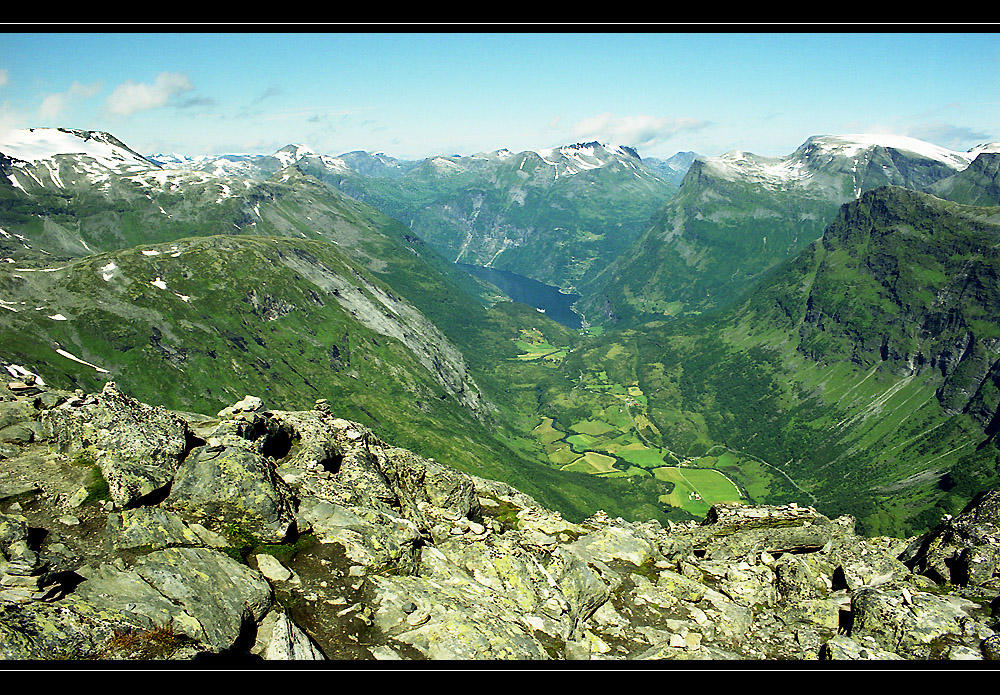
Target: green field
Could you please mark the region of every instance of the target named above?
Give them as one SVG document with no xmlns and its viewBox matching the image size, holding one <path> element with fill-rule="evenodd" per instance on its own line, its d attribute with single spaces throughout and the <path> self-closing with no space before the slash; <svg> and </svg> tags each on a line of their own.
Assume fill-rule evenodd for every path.
<svg viewBox="0 0 1000 695">
<path fill-rule="evenodd" d="M 716 470 L 673 466 L 653 469 L 654 475 L 659 479 L 675 483 L 674 492 L 660 498 L 666 504 L 684 509 L 697 516 L 703 516 L 713 504 L 724 502 L 735 502 L 744 499 L 737 486 L 723 474 Z"/>
<path fill-rule="evenodd" d="M 521 329 L 521 337 L 513 341 L 520 352 L 515 359 L 522 361 L 532 361 L 542 359 L 553 362 L 558 362 L 566 355 L 567 349 L 548 343 L 539 330 Z"/>
<path fill-rule="evenodd" d="M 615 458 L 592 451 L 588 451 L 572 463 L 562 467 L 563 470 L 572 470 L 585 473 L 594 474 L 602 474 L 611 473 L 615 471 L 614 465 L 616 460 Z"/>
</svg>

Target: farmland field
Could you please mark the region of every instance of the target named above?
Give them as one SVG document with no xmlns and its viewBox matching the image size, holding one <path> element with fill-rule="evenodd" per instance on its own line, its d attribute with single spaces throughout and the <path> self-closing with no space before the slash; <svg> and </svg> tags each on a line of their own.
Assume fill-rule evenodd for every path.
<svg viewBox="0 0 1000 695">
<path fill-rule="evenodd" d="M 719 471 L 708 469 L 703 469 L 674 466 L 655 468 L 653 472 L 657 478 L 675 483 L 674 493 L 661 497 L 661 501 L 672 506 L 682 508 L 698 516 L 703 516 L 714 503 L 739 501 L 743 498 L 735 484 Z"/>
</svg>

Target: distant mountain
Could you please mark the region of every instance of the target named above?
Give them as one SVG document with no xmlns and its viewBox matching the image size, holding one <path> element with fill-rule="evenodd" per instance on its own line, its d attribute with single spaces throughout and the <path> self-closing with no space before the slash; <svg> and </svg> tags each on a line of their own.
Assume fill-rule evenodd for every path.
<svg viewBox="0 0 1000 695">
<path fill-rule="evenodd" d="M 926 190 L 942 198 L 972 205 L 1000 205 L 1000 152 L 983 152 L 965 169 L 947 178 L 933 184 Z"/>
<path fill-rule="evenodd" d="M 452 261 L 512 271 L 570 291 L 604 268 L 639 235 L 653 212 L 675 193 L 675 187 L 665 176 L 645 164 L 634 149 L 590 142 L 517 153 L 504 149 L 467 156 L 440 156 L 429 158 L 404 171 L 395 168 L 393 176 L 363 176 L 358 172 L 346 173 L 303 160 L 312 175 L 406 223 L 418 235 Z"/>
<path fill-rule="evenodd" d="M 300 144 L 290 144 L 269 155 L 259 154 L 229 154 L 188 156 L 176 154 L 151 154 L 150 159 L 165 168 L 201 171 L 217 176 L 236 176 L 259 180 L 265 179 L 278 171 L 306 157 L 321 157 L 328 166 L 347 171 L 348 165 L 338 158 L 325 155 L 319 155 L 308 147 Z"/>
<path fill-rule="evenodd" d="M 380 152 L 372 153 L 361 151 L 353 151 L 339 155 L 339 159 L 345 162 L 350 169 L 363 176 L 394 178 L 401 176 L 420 164 L 420 161 L 398 160 Z"/>
<path fill-rule="evenodd" d="M 645 164 L 662 174 L 671 183 L 679 187 L 683 180 L 683 178 L 694 161 L 694 160 L 702 156 L 694 152 L 690 151 L 680 152 L 666 159 L 647 157 L 643 159 Z"/>
<path fill-rule="evenodd" d="M 768 271 L 818 238 L 843 204 L 874 188 L 890 184 L 922 191 L 968 167 L 980 152 L 1000 149 L 1000 145 L 985 146 L 966 153 L 955 152 L 914 139 L 895 136 L 851 135 L 813 137 L 787 157 L 765 157 L 737 150 L 718 157 L 695 159 L 677 194 L 659 210 L 642 236 L 599 276 L 580 289 L 585 298 L 579 306 L 592 321 L 625 322 L 702 311 L 731 303 Z"/>
<path fill-rule="evenodd" d="M 150 166 L 150 160 L 135 152 L 109 133 L 65 128 L 36 128 L 7 131 L 3 138 L 3 154 L 20 165 L 54 160 L 62 156 L 75 156 L 103 167 L 120 171 L 135 167 L 144 168 Z M 52 180 L 58 183 L 56 172 Z"/>
</svg>

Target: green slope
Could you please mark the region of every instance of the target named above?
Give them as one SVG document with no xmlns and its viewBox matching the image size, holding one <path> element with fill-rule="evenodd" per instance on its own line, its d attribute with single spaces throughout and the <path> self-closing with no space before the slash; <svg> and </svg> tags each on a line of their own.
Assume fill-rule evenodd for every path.
<svg viewBox="0 0 1000 695">
<path fill-rule="evenodd" d="M 418 235 L 451 260 L 509 270 L 566 289 L 574 288 L 604 268 L 636 239 L 653 212 L 677 190 L 651 170 L 628 167 L 619 163 L 558 177 L 555 168 L 533 152 L 523 152 L 503 158 L 435 158 L 395 178 L 372 178 L 327 171 L 317 163 L 300 165 L 312 175 L 406 223 Z"/>
<path fill-rule="evenodd" d="M 786 158 L 768 158 L 740 152 L 692 163 L 675 197 L 664 204 L 635 244 L 608 268 L 579 289 L 584 296 L 580 308 L 592 323 L 626 326 L 645 321 L 727 307 L 760 282 L 764 275 L 820 237 L 843 203 L 854 200 L 864 192 L 890 184 L 925 191 L 954 173 L 952 166 L 911 151 L 869 144 L 846 148 L 839 138 L 815 137 Z M 981 199 L 960 202 L 991 205 Z M 969 182 L 965 176 L 959 188 Z"/>
<path fill-rule="evenodd" d="M 746 301 L 724 313 L 643 326 L 620 337 L 607 334 L 592 353 L 600 353 L 611 340 L 626 345 L 663 444 L 681 456 L 700 457 L 720 446 L 748 462 L 739 476 L 744 487 L 762 501 L 793 501 L 816 505 L 828 513 L 854 513 L 870 531 L 905 533 L 925 527 L 954 506 L 955 471 L 964 486 L 996 475 L 994 445 L 987 443 L 1000 400 L 997 396 L 998 289 L 1000 218 L 997 208 L 964 207 L 902 189 L 884 187 L 845 207 L 821 240 L 775 272 Z"/>
</svg>

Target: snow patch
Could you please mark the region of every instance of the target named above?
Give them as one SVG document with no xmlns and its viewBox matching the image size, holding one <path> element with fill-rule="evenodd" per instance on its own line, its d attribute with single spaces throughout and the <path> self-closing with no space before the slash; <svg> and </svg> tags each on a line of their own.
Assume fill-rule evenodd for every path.
<svg viewBox="0 0 1000 695">
<path fill-rule="evenodd" d="M 165 282 L 160 279 L 162 278 L 158 277 L 154 280 L 150 281 L 150 284 L 161 289 L 166 290 L 167 286 Z"/>
<path fill-rule="evenodd" d="M 58 321 L 66 321 L 67 319 L 65 316 L 60 313 L 58 313 L 53 315 L 49 315 L 48 318 Z"/>
<path fill-rule="evenodd" d="M 93 368 L 100 373 L 109 373 L 109 371 L 79 358 L 58 347 L 55 351 L 62 356 L 77 362 Z"/>
<path fill-rule="evenodd" d="M 19 365 L 14 364 L 6 365 L 6 370 L 10 373 L 12 377 L 19 379 L 23 379 L 26 377 L 32 377 L 35 384 L 39 386 L 45 386 L 45 383 L 40 376 L 29 370 Z"/>
<path fill-rule="evenodd" d="M 31 128 L 7 131 L 0 142 L 0 151 L 9 156 L 34 164 L 63 154 L 88 156 L 107 168 L 120 169 L 124 165 L 156 166 L 147 160 L 112 142 L 113 138 L 105 133 L 53 128 Z M 50 169 L 54 181 L 58 178 L 58 173 L 53 173 Z"/>
<path fill-rule="evenodd" d="M 850 157 L 856 156 L 866 149 L 878 146 L 911 152 L 946 164 L 956 169 L 965 169 L 974 157 L 967 152 L 958 152 L 910 137 L 891 134 L 850 134 L 835 136 L 820 136 L 809 140 L 823 150 Z"/>
</svg>

